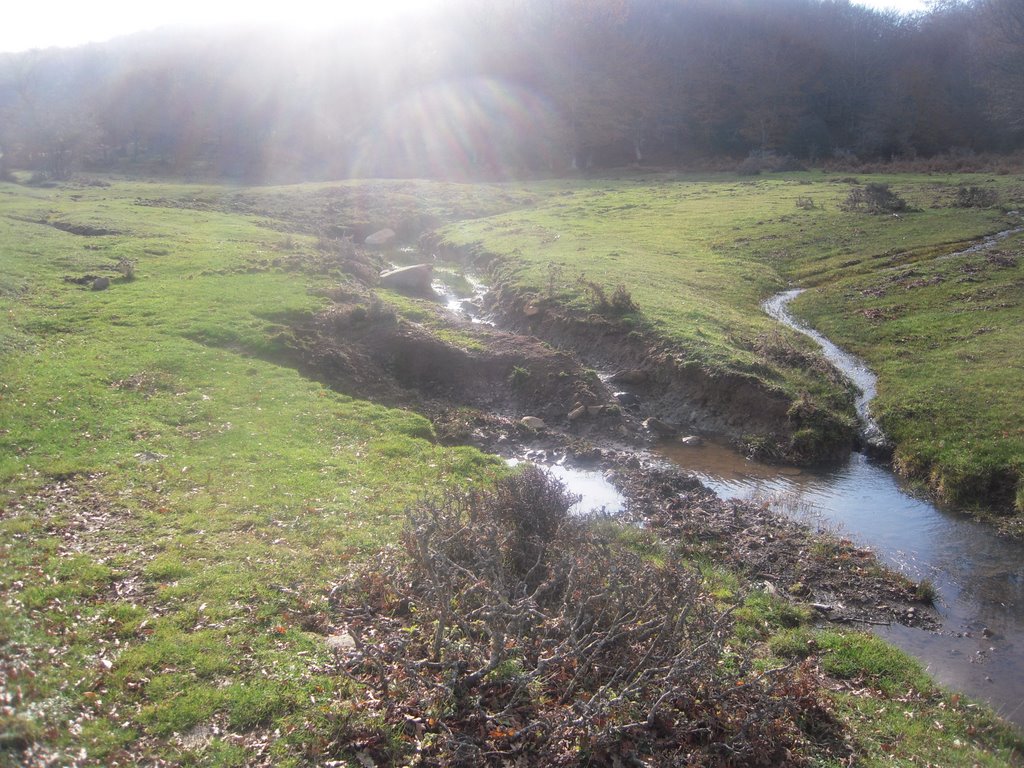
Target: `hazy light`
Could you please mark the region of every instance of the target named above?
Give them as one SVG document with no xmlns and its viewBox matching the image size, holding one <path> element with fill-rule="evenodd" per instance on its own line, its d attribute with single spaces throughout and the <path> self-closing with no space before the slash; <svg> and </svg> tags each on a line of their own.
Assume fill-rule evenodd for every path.
<svg viewBox="0 0 1024 768">
<path fill-rule="evenodd" d="M 881 11 L 895 11 L 903 14 L 907 14 L 923 12 L 928 10 L 928 3 L 924 0 L 857 0 L 858 4 Z"/>
<path fill-rule="evenodd" d="M 95 0 L 89 3 L 78 0 L 56 0 L 50 3 L 24 2 L 7 13 L 0 27 L 0 52 L 14 52 L 38 48 L 75 46 L 92 42 L 103 42 L 119 36 L 166 26 L 219 26 L 231 24 L 271 24 L 303 29 L 319 29 L 349 21 L 385 20 L 390 17 L 436 6 L 444 0 L 340 0 L 330 4 L 319 0 L 253 0 L 247 2 L 208 0 Z M 913 13 L 927 10 L 927 0 L 856 0 L 862 5 L 877 9 Z"/>
<path fill-rule="evenodd" d="M 232 24 L 268 24 L 316 30 L 346 22 L 380 19 L 437 5 L 439 0 L 369 0 L 326 3 L 321 0 L 291 0 L 275 2 L 256 0 L 249 2 L 219 2 L 215 0 L 95 0 L 89 3 L 78 0 L 58 0 L 48 3 L 26 2 L 9 11 L 0 25 L 0 52 L 14 52 L 39 48 L 75 46 L 92 42 L 103 42 L 118 36 L 166 26 L 220 26 Z"/>
</svg>

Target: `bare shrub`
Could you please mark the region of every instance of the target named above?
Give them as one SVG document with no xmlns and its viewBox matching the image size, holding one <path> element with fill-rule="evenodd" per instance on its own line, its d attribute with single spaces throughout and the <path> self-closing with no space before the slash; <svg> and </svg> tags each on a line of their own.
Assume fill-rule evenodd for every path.
<svg viewBox="0 0 1024 768">
<path fill-rule="evenodd" d="M 892 191 L 888 184 L 876 183 L 870 183 L 860 187 L 856 187 L 851 190 L 845 202 L 840 207 L 847 211 L 865 212 L 872 214 L 899 213 L 907 211 L 909 207 L 907 201 Z"/>
<path fill-rule="evenodd" d="M 813 210 L 817 208 L 817 206 L 812 198 L 806 197 L 797 197 L 795 203 L 797 207 L 803 210 Z"/>
<path fill-rule="evenodd" d="M 957 190 L 954 202 L 954 206 L 960 208 L 986 208 L 994 206 L 998 200 L 998 195 L 994 189 L 976 186 L 960 186 Z"/>
<path fill-rule="evenodd" d="M 759 673 L 727 648 L 733 621 L 704 591 L 698 575 L 678 565 L 649 559 L 623 544 L 622 527 L 615 523 L 596 526 L 568 514 L 574 498 L 544 471 L 533 468 L 499 482 L 493 490 L 423 502 L 412 509 L 402 539 L 406 557 L 395 551 L 334 590 L 333 601 L 358 647 L 339 661 L 341 670 L 371 690 L 364 717 L 338 738 L 338 751 L 365 749 L 377 763 L 428 765 L 565 765 L 690 764 L 713 765 L 793 764 L 795 746 L 808 738 L 804 725 L 828 729 L 834 725 L 810 668 L 792 665 Z M 397 737 L 405 749 L 391 753 Z"/>
<path fill-rule="evenodd" d="M 617 284 L 610 298 L 602 285 L 596 282 L 588 279 L 585 274 L 581 273 L 577 282 L 588 295 L 597 312 L 604 315 L 620 316 L 635 312 L 639 309 L 627 287 L 623 284 Z"/>
</svg>

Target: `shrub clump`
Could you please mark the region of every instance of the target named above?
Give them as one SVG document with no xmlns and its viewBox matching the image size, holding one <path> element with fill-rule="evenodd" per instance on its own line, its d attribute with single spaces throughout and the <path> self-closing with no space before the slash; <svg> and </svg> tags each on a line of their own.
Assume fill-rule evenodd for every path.
<svg viewBox="0 0 1024 768">
<path fill-rule="evenodd" d="M 798 765 L 810 742 L 837 727 L 819 693 L 815 672 L 797 662 L 761 673 L 727 646 L 733 634 L 733 618 L 704 591 L 699 576 L 679 565 L 636 552 L 618 524 L 597 525 L 569 514 L 574 498 L 544 470 L 530 467 L 487 490 L 422 502 L 410 510 L 402 546 L 334 590 L 334 607 L 357 646 L 337 658 L 340 670 L 371 690 L 361 716 L 336 737 L 335 751 L 341 758 L 364 752 L 379 764 L 474 766 L 537 765 Z"/>
<path fill-rule="evenodd" d="M 855 212 L 864 212 L 872 214 L 893 214 L 908 211 L 909 207 L 907 201 L 892 191 L 888 184 L 878 183 L 870 183 L 861 187 L 856 187 L 851 190 L 846 200 L 840 205 L 843 210 Z"/>
<path fill-rule="evenodd" d="M 629 290 L 624 284 L 617 284 L 609 298 L 603 286 L 596 282 L 588 279 L 582 272 L 577 281 L 579 286 L 588 294 L 595 310 L 601 315 L 620 316 L 636 312 L 640 309 L 633 299 Z"/>
<path fill-rule="evenodd" d="M 994 189 L 976 186 L 960 186 L 957 190 L 954 202 L 954 206 L 960 208 L 988 208 L 993 206 L 997 203 L 998 195 Z"/>
</svg>

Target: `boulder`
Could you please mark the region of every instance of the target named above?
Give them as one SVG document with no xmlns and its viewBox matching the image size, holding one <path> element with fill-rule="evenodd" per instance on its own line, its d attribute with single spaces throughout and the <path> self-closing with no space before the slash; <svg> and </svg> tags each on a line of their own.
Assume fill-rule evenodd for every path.
<svg viewBox="0 0 1024 768">
<path fill-rule="evenodd" d="M 546 426 L 545 422 L 540 418 L 532 416 L 524 416 L 519 422 L 521 425 L 530 429 L 537 430 L 544 429 Z"/>
<path fill-rule="evenodd" d="M 432 275 L 432 264 L 418 264 L 410 266 L 393 269 L 381 273 L 379 277 L 381 286 L 388 288 L 425 293 L 430 290 Z"/>
<path fill-rule="evenodd" d="M 110 280 L 106 277 L 98 277 L 92 282 L 91 289 L 94 291 L 99 291 L 108 289 L 110 285 Z"/>
<path fill-rule="evenodd" d="M 357 644 L 354 637 L 346 631 L 328 636 L 326 640 L 327 647 L 334 651 L 341 653 L 348 653 L 356 650 Z"/>
<path fill-rule="evenodd" d="M 643 422 L 643 426 L 650 432 L 660 437 L 673 437 L 678 431 L 670 425 L 651 416 Z"/>
<path fill-rule="evenodd" d="M 588 414 L 588 410 L 586 406 L 580 405 L 569 412 L 568 417 L 570 421 L 574 421 Z"/>
<path fill-rule="evenodd" d="M 688 435 L 680 438 L 679 442 L 684 445 L 691 446 L 699 446 L 703 444 L 703 439 L 696 435 Z"/>
<path fill-rule="evenodd" d="M 366 237 L 364 241 L 366 245 L 375 246 L 382 246 L 387 244 L 396 237 L 395 231 L 389 228 L 384 228 L 373 233 Z"/>
</svg>

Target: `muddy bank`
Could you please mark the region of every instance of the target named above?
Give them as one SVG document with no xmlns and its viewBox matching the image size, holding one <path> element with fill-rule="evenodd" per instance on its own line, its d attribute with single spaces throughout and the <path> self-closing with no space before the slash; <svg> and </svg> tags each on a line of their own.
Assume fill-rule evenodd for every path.
<svg viewBox="0 0 1024 768">
<path fill-rule="evenodd" d="M 723 439 L 746 454 L 764 460 L 806 465 L 842 461 L 858 443 L 857 429 L 821 410 L 795 401 L 789 394 L 756 376 L 708 367 L 687 357 L 682 351 L 613 315 L 574 316 L 554 302 L 510 287 L 500 281 L 502 259 L 474 248 L 455 248 L 435 238 L 428 238 L 420 245 L 446 258 L 487 271 L 493 287 L 488 296 L 488 307 L 503 328 L 542 339 L 560 349 L 571 350 L 587 367 L 620 375 L 608 383 L 636 397 L 636 413 L 641 420 L 652 416 L 681 434 L 698 434 Z"/>
<path fill-rule="evenodd" d="M 436 325 L 406 321 L 366 291 L 357 288 L 336 293 L 330 308 L 295 325 L 288 344 L 293 363 L 306 374 L 346 394 L 419 411 L 432 419 L 438 440 L 454 444 L 470 444 L 509 458 L 524 458 L 544 464 L 567 463 L 600 472 L 623 492 L 625 516 L 654 527 L 693 556 L 702 556 L 742 573 L 754 587 L 812 607 L 822 621 L 936 627 L 937 615 L 908 580 L 881 566 L 870 552 L 845 541 L 819 533 L 756 504 L 722 501 L 692 476 L 670 467 L 648 451 L 654 437 L 641 422 L 646 412 L 689 414 L 677 423 L 694 429 L 733 428 L 736 433 L 757 413 L 764 428 L 785 420 L 788 404 L 780 397 L 766 407 L 757 388 L 691 371 L 674 359 L 648 359 L 612 326 L 588 324 L 586 349 L 639 372 L 629 384 L 606 382 L 584 366 L 570 348 L 555 349 L 532 335 L 501 331 L 455 318 L 438 302 Z M 641 407 L 624 407 L 614 396 L 621 386 L 639 394 Z M 739 410 L 739 416 L 717 411 L 730 404 Z M 446 338 L 445 330 L 458 331 L 458 344 Z"/>
</svg>

